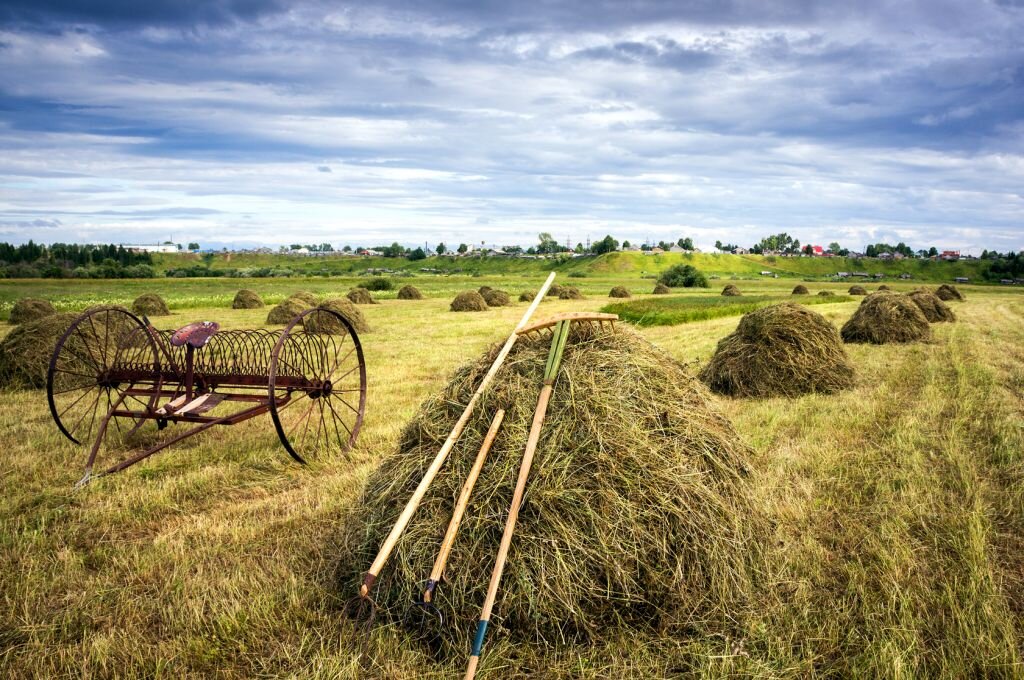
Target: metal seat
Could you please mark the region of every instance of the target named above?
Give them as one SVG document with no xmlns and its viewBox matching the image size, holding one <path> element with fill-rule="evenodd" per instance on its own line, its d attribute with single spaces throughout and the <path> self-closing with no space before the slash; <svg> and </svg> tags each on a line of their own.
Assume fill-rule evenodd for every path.
<svg viewBox="0 0 1024 680">
<path fill-rule="evenodd" d="M 169 342 L 172 346 L 179 347 L 187 344 L 189 346 L 195 349 L 199 349 L 206 345 L 209 340 L 216 334 L 219 329 L 219 324 L 215 322 L 203 321 L 205 322 L 193 322 L 175 331 L 172 335 Z"/>
</svg>

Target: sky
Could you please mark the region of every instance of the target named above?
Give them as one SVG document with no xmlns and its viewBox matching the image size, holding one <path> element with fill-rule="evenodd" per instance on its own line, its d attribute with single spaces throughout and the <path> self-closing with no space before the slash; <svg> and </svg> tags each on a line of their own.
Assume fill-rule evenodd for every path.
<svg viewBox="0 0 1024 680">
<path fill-rule="evenodd" d="M 340 245 L 474 243 L 530 245 L 542 231 L 571 244 L 610 235 L 638 242 L 689 237 L 706 249 L 716 241 L 751 245 L 767 234 L 785 231 L 803 242 L 859 248 L 868 243 L 904 241 L 913 247 L 1014 250 L 1024 249 L 1024 0 L 868 0 L 833 2 L 750 0 L 574 0 L 416 0 L 383 0 L 364 4 L 267 0 L 0 0 L 0 241 L 151 243 L 168 239 L 211 246 L 330 242 Z"/>
</svg>

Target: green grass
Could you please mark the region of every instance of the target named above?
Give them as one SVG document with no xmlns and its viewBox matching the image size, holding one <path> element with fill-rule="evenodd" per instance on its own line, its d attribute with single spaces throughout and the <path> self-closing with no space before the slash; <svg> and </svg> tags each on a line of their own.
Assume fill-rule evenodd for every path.
<svg viewBox="0 0 1024 680">
<path fill-rule="evenodd" d="M 803 296 L 799 298 L 776 296 L 745 296 L 740 298 L 717 295 L 661 296 L 626 302 L 610 304 L 602 308 L 602 312 L 618 314 L 623 320 L 642 326 L 674 325 L 731 316 L 741 315 L 769 305 L 785 301 L 794 301 L 807 305 L 812 305 L 847 302 L 851 299 L 846 296 Z"/>
</svg>

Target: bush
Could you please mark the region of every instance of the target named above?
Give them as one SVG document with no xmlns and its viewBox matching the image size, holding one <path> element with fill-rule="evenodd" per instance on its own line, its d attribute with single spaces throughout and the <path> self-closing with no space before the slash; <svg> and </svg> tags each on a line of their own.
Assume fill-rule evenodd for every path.
<svg viewBox="0 0 1024 680">
<path fill-rule="evenodd" d="M 394 286 L 393 282 L 389 279 L 381 277 L 373 277 L 363 282 L 361 287 L 371 291 L 387 291 L 392 290 Z"/>
<path fill-rule="evenodd" d="M 584 278 L 587 276 L 585 272 L 579 271 L 572 271 L 574 272 L 570 272 L 567 276 L 570 278 Z"/>
<path fill-rule="evenodd" d="M 688 264 L 679 264 L 671 267 L 663 272 L 658 279 L 658 282 L 671 288 L 678 287 L 684 287 L 688 288 L 693 287 L 708 288 L 709 284 L 706 276 L 693 266 Z"/>
</svg>

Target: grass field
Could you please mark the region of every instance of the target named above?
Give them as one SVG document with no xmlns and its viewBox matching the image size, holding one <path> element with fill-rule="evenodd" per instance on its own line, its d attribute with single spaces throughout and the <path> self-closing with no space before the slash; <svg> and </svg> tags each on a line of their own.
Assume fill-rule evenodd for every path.
<svg viewBox="0 0 1024 680">
<path fill-rule="evenodd" d="M 429 297 L 421 301 L 395 301 L 395 291 L 378 294 L 382 304 L 362 307 L 373 330 L 364 336 L 370 385 L 366 423 L 355 451 L 306 468 L 291 463 L 266 417 L 187 441 L 130 470 L 73 491 L 85 456 L 53 427 L 42 391 L 4 391 L 0 419 L 5 446 L 0 503 L 0 674 L 4 677 L 460 677 L 465 659 L 434 660 L 395 626 L 378 626 L 360 657 L 360 636 L 340 610 L 359 584 L 332 581 L 341 521 L 357 521 L 360 486 L 382 457 L 394 450 L 402 426 L 426 396 L 440 389 L 453 370 L 504 337 L 523 313 L 525 303 L 481 313 L 451 314 L 446 307 L 454 292 L 486 284 L 516 293 L 538 287 L 543 276 L 534 272 L 478 277 L 418 277 L 413 281 Z M 611 634 L 602 646 L 538 648 L 511 644 L 495 633 L 484 654 L 482 677 L 722 677 L 1024 677 L 1024 295 L 1013 289 L 964 286 L 967 302 L 953 303 L 960 322 L 934 325 L 935 341 L 911 346 L 848 346 L 858 374 L 855 388 L 838 396 L 756 400 L 716 400 L 753 449 L 751 491 L 773 528 L 759 555 L 755 594 L 735 613 L 737 638 L 708 639 L 649 630 Z M 62 309 L 81 309 L 95 302 L 130 302 L 139 292 L 156 291 L 166 296 L 175 315 L 155 320 L 164 329 L 213 318 L 229 329 L 262 325 L 267 310 L 230 310 L 230 300 L 238 287 L 254 287 L 273 301 L 300 289 L 343 294 L 356 279 L 313 279 L 0 282 L 0 302 L 28 295 L 54 299 Z M 642 334 L 685 364 L 706 360 L 740 317 L 728 316 L 678 325 L 643 327 Z M 538 314 L 603 308 L 614 284 L 647 294 L 654 283 L 631 269 L 558 280 L 583 288 L 587 300 L 545 300 Z M 744 294 L 788 298 L 793 280 L 744 283 Z M 815 306 L 837 326 L 850 316 L 860 299 Z M 840 295 L 850 284 L 814 284 Z M 709 295 L 706 290 L 679 292 L 681 300 Z"/>
<path fill-rule="evenodd" d="M 769 305 L 785 301 L 797 301 L 805 305 L 832 304 L 850 301 L 850 297 L 835 295 L 825 297 L 811 296 L 795 297 L 779 295 L 747 295 L 739 297 L 726 297 L 719 295 L 691 295 L 682 295 L 650 297 L 634 301 L 609 304 L 602 308 L 603 312 L 618 314 L 623 319 L 639 326 L 674 325 L 744 314 Z"/>
</svg>

